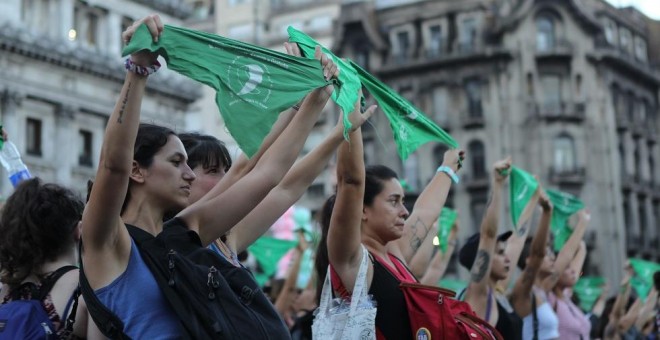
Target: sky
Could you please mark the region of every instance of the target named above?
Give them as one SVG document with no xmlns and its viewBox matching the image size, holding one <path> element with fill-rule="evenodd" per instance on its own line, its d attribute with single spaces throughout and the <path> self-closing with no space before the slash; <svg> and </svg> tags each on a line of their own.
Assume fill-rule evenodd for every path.
<svg viewBox="0 0 660 340">
<path fill-rule="evenodd" d="M 660 20 L 660 0 L 605 0 L 607 1 L 615 6 L 619 7 L 623 7 L 632 5 L 648 16 L 656 20 Z"/>
</svg>

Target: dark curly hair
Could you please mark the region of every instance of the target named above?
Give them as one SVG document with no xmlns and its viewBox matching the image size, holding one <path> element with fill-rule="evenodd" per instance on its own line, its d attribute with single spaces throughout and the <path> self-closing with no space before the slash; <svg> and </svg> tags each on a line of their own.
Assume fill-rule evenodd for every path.
<svg viewBox="0 0 660 340">
<path fill-rule="evenodd" d="M 27 277 L 33 273 L 37 273 L 46 262 L 55 260 L 74 246 L 73 232 L 81 218 L 84 207 L 83 202 L 79 196 L 70 190 L 59 185 L 48 183 L 44 184 L 39 178 L 34 178 L 22 182 L 5 203 L 0 220 L 0 280 L 11 288 L 15 288 Z"/>
</svg>

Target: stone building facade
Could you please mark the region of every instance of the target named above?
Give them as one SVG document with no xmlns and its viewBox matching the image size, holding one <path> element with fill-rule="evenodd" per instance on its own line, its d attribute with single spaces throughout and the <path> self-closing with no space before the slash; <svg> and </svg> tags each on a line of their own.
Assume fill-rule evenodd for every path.
<svg viewBox="0 0 660 340">
<path fill-rule="evenodd" d="M 590 251 L 585 272 L 607 276 L 613 282 L 618 282 L 623 260 L 629 255 L 660 261 L 660 150 L 658 144 L 659 129 L 660 57 L 660 24 L 632 8 L 618 9 L 601 0 L 550 0 L 379 1 L 349 1 L 343 4 L 335 37 L 334 51 L 338 54 L 353 59 L 414 103 L 454 136 L 468 155 L 461 183 L 452 189 L 449 203 L 460 211 L 462 238 L 477 231 L 487 203 L 491 163 L 510 154 L 515 164 L 539 176 L 546 186 L 577 194 L 590 208 L 592 219 L 586 238 Z M 364 132 L 367 163 L 381 163 L 395 168 L 410 184 L 412 197 L 430 180 L 441 161 L 445 147 L 427 143 L 405 162 L 398 160 L 386 117 L 377 115 L 372 118 L 375 127 Z M 510 226 L 509 212 L 502 211 L 500 230 Z"/>
<path fill-rule="evenodd" d="M 185 1 L 143 0 L 86 1 L 74 0 L 3 0 L 0 5 L 0 111 L 2 124 L 21 153 L 32 174 L 45 180 L 55 182 L 85 193 L 87 180 L 94 176 L 100 152 L 105 124 L 113 109 L 126 73 L 120 53 L 122 47 L 121 32 L 135 20 L 152 13 L 159 13 L 167 24 L 180 24 L 194 9 Z M 150 79 L 142 108 L 142 121 L 164 124 L 179 130 L 185 129 L 185 119 L 191 103 L 201 96 L 200 86 L 164 68 Z M 4 198 L 13 191 L 9 182 L 3 174 L 0 189 Z"/>
</svg>

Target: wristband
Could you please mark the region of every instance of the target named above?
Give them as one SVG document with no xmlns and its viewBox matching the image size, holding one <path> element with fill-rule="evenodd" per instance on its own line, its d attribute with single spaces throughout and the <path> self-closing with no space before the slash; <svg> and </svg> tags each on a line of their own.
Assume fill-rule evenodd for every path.
<svg viewBox="0 0 660 340">
<path fill-rule="evenodd" d="M 451 179 L 454 183 L 458 184 L 459 182 L 459 178 L 454 171 L 450 168 L 446 166 L 441 166 L 439 167 L 438 167 L 436 172 L 443 172 L 447 174 Z"/>
<path fill-rule="evenodd" d="M 141 76 L 147 76 L 152 74 L 156 72 L 162 65 L 156 60 L 152 65 L 147 67 L 138 65 L 132 62 L 129 56 L 125 61 L 124 65 L 127 70 Z"/>
</svg>

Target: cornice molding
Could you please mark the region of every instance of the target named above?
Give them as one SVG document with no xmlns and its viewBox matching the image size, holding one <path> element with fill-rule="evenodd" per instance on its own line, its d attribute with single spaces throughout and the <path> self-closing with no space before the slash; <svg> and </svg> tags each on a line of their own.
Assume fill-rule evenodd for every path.
<svg viewBox="0 0 660 340">
<path fill-rule="evenodd" d="M 24 29 L 6 24 L 0 27 L 0 51 L 5 51 L 74 71 L 94 76 L 103 79 L 123 83 L 125 70 L 120 60 L 92 49 L 71 44 L 67 41 L 58 41 L 46 36 L 36 36 Z M 189 104 L 202 97 L 201 85 L 191 80 L 178 77 L 171 73 L 165 72 L 153 75 L 154 81 L 150 81 L 147 86 L 150 90 Z"/>
</svg>

